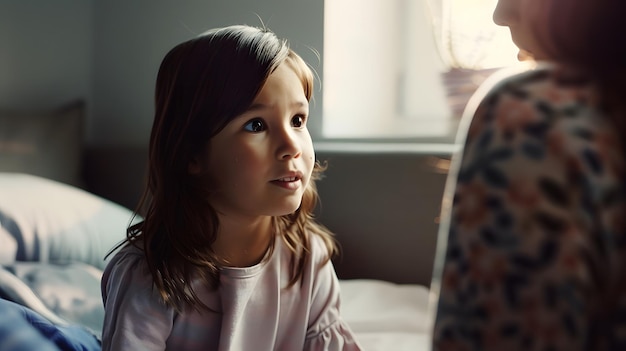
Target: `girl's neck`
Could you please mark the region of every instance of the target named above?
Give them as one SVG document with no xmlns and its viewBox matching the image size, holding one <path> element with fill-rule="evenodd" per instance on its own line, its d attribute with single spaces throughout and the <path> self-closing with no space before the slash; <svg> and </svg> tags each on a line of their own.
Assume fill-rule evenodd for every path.
<svg viewBox="0 0 626 351">
<path fill-rule="evenodd" d="M 248 267 L 259 263 L 264 257 L 274 238 L 274 233 L 272 217 L 268 216 L 258 217 L 252 219 L 238 217 L 220 216 L 220 225 L 217 237 L 212 246 L 213 250 L 225 266 L 236 267 Z"/>
</svg>

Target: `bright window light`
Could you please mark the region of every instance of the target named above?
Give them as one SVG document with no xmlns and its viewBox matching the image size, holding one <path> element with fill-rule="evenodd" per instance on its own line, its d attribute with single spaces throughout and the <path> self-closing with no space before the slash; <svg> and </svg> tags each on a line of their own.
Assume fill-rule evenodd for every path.
<svg viewBox="0 0 626 351">
<path fill-rule="evenodd" d="M 479 70 L 506 66 L 517 63 L 517 49 L 512 41 L 508 28 L 497 26 L 492 19 L 497 0 L 426 0 L 431 7 L 431 12 L 436 19 L 439 13 L 442 19 L 434 21 L 442 24 L 436 29 L 440 35 L 437 42 L 441 42 L 441 50 L 448 65 L 453 67 Z M 441 8 L 437 9 L 437 4 L 441 4 Z"/>
<path fill-rule="evenodd" d="M 474 8 L 476 2 L 493 2 L 494 0 L 442 0 L 331 0 L 325 1 L 324 14 L 324 29 L 323 122 L 322 131 L 324 138 L 335 139 L 353 138 L 364 139 L 415 139 L 448 137 L 454 134 L 458 119 L 451 107 L 443 76 L 452 69 L 449 52 L 469 57 L 472 48 L 465 45 L 460 51 L 455 48 L 462 38 L 453 32 L 447 15 L 464 12 L 469 22 L 472 18 L 467 11 Z M 472 28 L 469 33 L 482 30 L 475 24 L 465 22 L 464 26 Z M 485 11 L 486 4 L 482 4 L 483 11 L 491 18 L 490 9 Z M 483 18 L 478 25 L 485 23 Z"/>
</svg>

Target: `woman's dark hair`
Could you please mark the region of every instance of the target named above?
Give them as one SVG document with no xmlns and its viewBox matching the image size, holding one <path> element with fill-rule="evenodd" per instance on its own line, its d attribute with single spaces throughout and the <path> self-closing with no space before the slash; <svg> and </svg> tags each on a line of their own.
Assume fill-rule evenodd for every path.
<svg viewBox="0 0 626 351">
<path fill-rule="evenodd" d="M 536 28 L 548 28 L 548 33 L 537 32 L 537 37 L 541 39 L 546 50 L 557 60 L 583 69 L 588 72 L 600 82 L 601 94 L 612 122 L 618 129 L 621 135 L 626 135 L 626 94 L 624 88 L 626 84 L 626 29 L 626 21 L 623 17 L 626 13 L 626 0 L 538 0 L 531 3 L 534 13 L 533 18 L 543 23 L 536 23 Z M 622 140 L 622 150 L 626 152 L 626 141 Z"/>
</svg>

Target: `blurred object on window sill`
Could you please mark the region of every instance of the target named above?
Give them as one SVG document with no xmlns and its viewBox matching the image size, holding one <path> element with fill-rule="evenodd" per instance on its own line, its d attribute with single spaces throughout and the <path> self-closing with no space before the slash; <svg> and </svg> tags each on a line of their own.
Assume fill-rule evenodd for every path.
<svg viewBox="0 0 626 351">
<path fill-rule="evenodd" d="M 491 75 L 501 68 L 478 69 L 452 68 L 449 70 L 441 74 L 443 84 L 445 89 L 447 100 L 453 115 L 456 118 L 460 118 L 467 103 L 478 87 Z"/>
</svg>

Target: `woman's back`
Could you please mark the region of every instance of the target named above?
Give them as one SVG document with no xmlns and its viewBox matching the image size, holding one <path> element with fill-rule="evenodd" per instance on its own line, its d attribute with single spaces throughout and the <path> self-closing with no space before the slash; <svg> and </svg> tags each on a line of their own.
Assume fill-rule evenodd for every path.
<svg viewBox="0 0 626 351">
<path fill-rule="evenodd" d="M 434 292 L 441 288 L 434 333 L 434 349 L 517 350 L 599 350 L 626 349 L 626 336 L 622 332 L 626 325 L 626 235 L 624 215 L 626 211 L 624 150 L 618 130 L 612 122 L 616 117 L 606 112 L 602 91 L 598 82 L 563 66 L 540 64 L 537 68 L 499 81 L 484 95 L 472 98 L 480 104 L 468 108 L 466 119 L 470 118 L 463 153 L 454 163 L 456 186 L 447 188 L 443 206 L 452 205 L 446 221 L 442 223 L 440 240 L 445 241 L 445 261 L 435 273 Z"/>
</svg>

